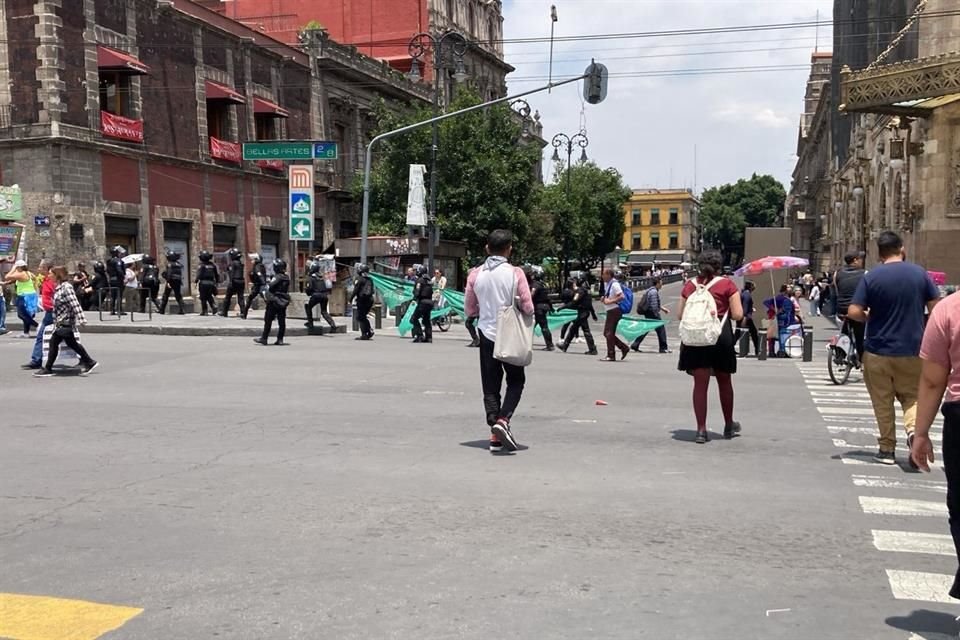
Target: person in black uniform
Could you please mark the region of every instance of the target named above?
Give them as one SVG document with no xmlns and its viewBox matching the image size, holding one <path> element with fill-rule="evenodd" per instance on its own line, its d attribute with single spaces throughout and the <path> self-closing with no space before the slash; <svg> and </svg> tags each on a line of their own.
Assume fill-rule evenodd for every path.
<svg viewBox="0 0 960 640">
<path fill-rule="evenodd" d="M 165 255 L 167 262 L 166 269 L 162 272 L 161 277 L 165 282 L 164 291 L 159 310 L 159 314 L 164 314 L 169 298 L 172 292 L 177 302 L 180 316 L 184 314 L 183 305 L 183 300 L 181 290 L 183 279 L 183 267 L 180 262 L 181 254 L 172 250 L 168 250 Z"/>
<path fill-rule="evenodd" d="M 254 254 L 252 267 L 249 274 L 251 283 L 251 289 L 245 305 L 242 309 L 241 317 L 245 320 L 254 300 L 259 296 L 263 298 L 263 289 L 267 282 L 267 275 L 262 256 L 259 254 Z"/>
<path fill-rule="evenodd" d="M 236 294 L 240 308 L 241 318 L 246 316 L 244 297 L 245 293 L 244 264 L 243 266 L 242 254 L 237 248 L 231 248 L 227 253 L 229 259 L 228 274 L 228 284 L 223 306 L 220 315 L 227 318 L 233 295 Z"/>
<path fill-rule="evenodd" d="M 98 311 L 101 310 L 103 296 L 101 292 L 105 293 L 108 286 L 108 281 L 105 264 L 100 261 L 96 261 L 93 266 L 94 270 L 94 276 L 90 282 L 90 294 L 92 302 L 96 302 Z"/>
<path fill-rule="evenodd" d="M 277 321 L 278 327 L 275 345 L 284 346 L 284 342 L 286 314 L 287 307 L 290 301 L 289 291 L 290 283 L 289 277 L 286 273 L 287 266 L 285 260 L 278 259 L 273 262 L 274 275 L 266 286 L 265 294 L 266 306 L 263 331 L 261 337 L 254 339 L 254 342 L 263 345 L 267 345 L 270 331 L 275 318 Z"/>
<path fill-rule="evenodd" d="M 577 290 L 576 281 L 569 277 L 565 282 L 560 295 L 560 301 L 562 305 L 561 309 L 570 308 L 565 306 L 572 302 Z M 560 337 L 562 342 L 565 338 L 568 331 L 573 330 L 573 326 L 576 322 L 567 322 L 561 329 Z M 580 331 L 576 330 L 572 339 L 576 339 Z"/>
<path fill-rule="evenodd" d="M 581 331 L 587 343 L 588 349 L 587 355 L 599 355 L 590 329 L 589 322 L 591 317 L 596 318 L 588 282 L 586 278 L 581 278 L 578 284 L 578 288 L 572 301 L 566 304 L 561 308 L 577 310 L 577 318 L 568 332 L 564 342 L 559 348 L 566 353 L 577 329 Z"/>
<path fill-rule="evenodd" d="M 159 312 L 160 306 L 158 298 L 160 282 L 159 271 L 155 258 L 149 255 L 144 255 L 142 259 L 142 269 L 140 299 L 140 312 L 145 314 L 148 297 L 155 309 Z"/>
<path fill-rule="evenodd" d="M 350 302 L 356 299 L 356 306 L 357 322 L 362 334 L 354 340 L 371 340 L 374 335 L 370 325 L 368 315 L 373 306 L 374 300 L 374 288 L 373 283 L 369 276 L 369 266 L 365 264 L 359 264 L 356 268 L 356 280 Z"/>
<path fill-rule="evenodd" d="M 321 271 L 321 262 L 312 260 L 308 269 L 308 282 L 306 286 L 306 293 L 310 296 L 308 302 L 305 306 L 305 312 L 307 319 L 305 326 L 311 329 L 314 327 L 313 308 L 319 304 L 321 316 L 328 324 L 334 333 L 336 329 L 336 325 L 328 311 L 329 296 L 332 286 L 330 282 Z"/>
<path fill-rule="evenodd" d="M 553 351 L 554 347 L 552 335 L 547 322 L 547 315 L 553 311 L 553 305 L 549 298 L 549 291 L 544 281 L 544 271 L 542 267 L 536 265 L 531 267 L 530 273 L 528 277 L 531 293 L 532 300 L 535 308 L 535 318 L 536 324 L 540 326 L 545 343 L 544 351 Z"/>
<path fill-rule="evenodd" d="M 413 326 L 413 343 L 432 343 L 432 321 L 431 316 L 433 308 L 433 284 L 427 273 L 425 265 L 416 265 L 415 270 L 416 279 L 413 292 L 416 307 L 411 319 Z"/>
<path fill-rule="evenodd" d="M 123 258 L 127 253 L 124 247 L 116 244 L 111 250 L 111 257 L 107 263 L 107 274 L 108 284 L 110 288 L 111 306 L 111 315 L 126 315 L 122 310 L 122 298 L 121 294 L 123 290 L 126 271 L 126 266 L 123 262 Z"/>
<path fill-rule="evenodd" d="M 201 307 L 201 316 L 209 315 L 207 309 L 209 305 L 210 314 L 216 314 L 217 310 L 215 298 L 217 285 L 219 278 L 219 274 L 215 264 L 212 263 L 212 254 L 204 249 L 199 255 L 200 263 L 198 268 L 195 282 L 198 286 L 199 296 Z"/>
</svg>

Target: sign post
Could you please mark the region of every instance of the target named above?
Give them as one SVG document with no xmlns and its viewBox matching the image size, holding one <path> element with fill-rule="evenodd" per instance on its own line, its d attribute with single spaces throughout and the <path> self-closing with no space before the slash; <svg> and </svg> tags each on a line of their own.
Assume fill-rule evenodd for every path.
<svg viewBox="0 0 960 640">
<path fill-rule="evenodd" d="M 242 144 L 242 158 L 247 161 L 268 160 L 336 160 L 338 156 L 338 146 L 336 142 L 328 141 L 262 141 L 260 142 L 246 142 Z"/>
<path fill-rule="evenodd" d="M 289 239 L 293 241 L 314 241 L 314 178 L 312 165 L 290 165 L 288 177 L 289 189 Z"/>
</svg>

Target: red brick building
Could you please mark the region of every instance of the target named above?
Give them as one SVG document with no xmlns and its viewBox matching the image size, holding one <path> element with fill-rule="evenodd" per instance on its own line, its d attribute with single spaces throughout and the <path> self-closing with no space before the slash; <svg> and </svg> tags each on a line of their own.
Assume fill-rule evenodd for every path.
<svg viewBox="0 0 960 640">
<path fill-rule="evenodd" d="M 300 30 L 312 21 L 318 22 L 334 41 L 356 46 L 361 53 L 386 61 L 396 69 L 406 72 L 411 69 L 411 59 L 408 49 L 409 42 L 416 33 L 427 32 L 437 35 L 452 29 L 463 34 L 472 44 L 465 61 L 470 83 L 486 98 L 500 97 L 506 93 L 505 77 L 515 69 L 503 61 L 502 0 L 200 0 L 204 5 L 289 44 L 295 44 Z M 419 69 L 428 82 L 433 80 L 432 60 L 427 58 Z M 452 67 L 441 81 L 446 97 L 452 96 Z"/>
<path fill-rule="evenodd" d="M 286 166 L 281 162 L 243 162 L 240 150 L 243 141 L 280 139 L 335 140 L 340 148 L 340 160 L 315 164 L 317 241 L 303 252 L 321 250 L 338 237 L 357 233 L 357 215 L 349 185 L 362 160 L 362 149 L 372 127 L 372 104 L 379 98 L 395 101 L 428 100 L 430 92 L 383 64 L 319 36 L 304 48 L 293 48 L 188 0 L 137 1 L 123 0 L 0 0 L 0 184 L 19 184 L 23 191 L 27 249 L 31 260 L 46 256 L 62 262 L 103 259 L 109 246 L 121 243 L 131 252 L 162 254 L 166 247 L 182 250 L 191 269 L 200 250 L 219 252 L 235 246 L 246 252 L 288 257 Z M 34 216 L 49 216 L 49 227 L 34 227 Z"/>
</svg>

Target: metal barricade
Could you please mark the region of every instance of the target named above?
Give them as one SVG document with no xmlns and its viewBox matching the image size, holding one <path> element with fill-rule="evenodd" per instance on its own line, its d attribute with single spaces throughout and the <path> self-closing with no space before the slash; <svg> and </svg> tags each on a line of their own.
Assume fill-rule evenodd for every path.
<svg viewBox="0 0 960 640">
<path fill-rule="evenodd" d="M 98 290 L 97 293 L 98 298 L 97 300 L 99 321 L 120 321 L 122 316 L 114 316 L 111 308 L 111 313 L 108 314 L 108 318 L 104 320 L 103 309 L 104 298 L 105 298 L 112 303 L 113 295 L 103 295 L 106 294 L 110 294 L 114 291 L 117 291 L 118 299 L 122 312 L 122 301 L 120 287 L 105 287 Z"/>
<path fill-rule="evenodd" d="M 131 322 L 135 322 L 135 313 L 147 314 L 147 321 L 152 321 L 153 306 L 153 302 L 150 296 L 150 289 L 145 287 L 137 287 L 138 297 L 136 301 L 135 300 L 134 308 L 129 311 L 130 319 Z M 145 300 L 144 304 L 145 312 L 140 312 L 138 311 L 140 300 Z"/>
</svg>

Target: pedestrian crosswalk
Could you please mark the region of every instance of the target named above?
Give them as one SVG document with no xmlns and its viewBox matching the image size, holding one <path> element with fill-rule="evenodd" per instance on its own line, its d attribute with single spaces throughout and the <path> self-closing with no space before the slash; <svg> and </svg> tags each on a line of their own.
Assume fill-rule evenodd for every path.
<svg viewBox="0 0 960 640">
<path fill-rule="evenodd" d="M 947 593 L 953 582 L 956 565 L 953 541 L 949 533 L 945 500 L 946 484 L 942 469 L 941 452 L 943 421 L 939 415 L 930 431 L 936 459 L 929 474 L 921 474 L 909 469 L 901 406 L 896 407 L 898 448 L 896 465 L 882 465 L 871 460 L 877 449 L 877 428 L 869 395 L 861 377 L 855 372 L 845 386 L 833 385 L 824 362 L 797 363 L 811 398 L 842 463 L 859 467 L 849 476 L 858 493 L 860 511 L 870 519 L 873 528 L 863 533 L 882 557 L 882 563 L 892 596 L 897 599 L 935 603 L 956 603 Z M 914 635 L 915 639 L 927 637 Z"/>
</svg>

